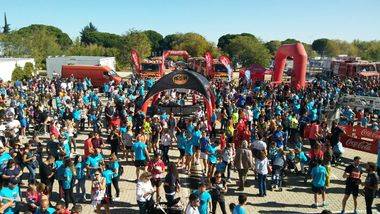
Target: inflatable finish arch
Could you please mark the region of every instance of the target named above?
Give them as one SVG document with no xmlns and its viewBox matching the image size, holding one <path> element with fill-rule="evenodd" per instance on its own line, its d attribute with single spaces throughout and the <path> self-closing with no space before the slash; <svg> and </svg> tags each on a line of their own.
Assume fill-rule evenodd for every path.
<svg viewBox="0 0 380 214">
<path fill-rule="evenodd" d="M 164 65 L 165 61 L 168 56 L 181 56 L 187 61 L 190 56 L 187 51 L 175 50 L 167 50 L 165 51 L 164 51 L 162 56 L 162 60 L 161 69 L 163 73 L 164 71 Z"/>
<path fill-rule="evenodd" d="M 145 97 L 142 105 L 141 110 L 146 113 L 149 104 L 150 104 L 149 100 L 153 97 L 153 100 L 156 100 L 159 93 L 166 90 L 179 88 L 184 89 L 189 89 L 198 92 L 203 95 L 205 107 L 206 107 L 207 117 L 209 121 L 210 121 L 215 101 L 214 98 L 215 97 L 212 93 L 210 89 L 210 84 L 208 80 L 202 75 L 196 72 L 187 70 L 176 70 L 166 75 L 161 78 L 152 86 L 151 90 L 147 93 Z"/>
<path fill-rule="evenodd" d="M 293 70 L 291 82 L 291 86 L 299 90 L 304 88 L 305 86 L 306 75 L 307 59 L 308 57 L 303 45 L 300 42 L 295 44 L 290 44 L 282 45 L 277 51 L 275 58 L 275 64 L 273 76 L 273 80 L 274 84 L 278 84 L 282 82 L 283 71 L 286 63 L 286 59 L 288 56 L 293 57 Z"/>
</svg>

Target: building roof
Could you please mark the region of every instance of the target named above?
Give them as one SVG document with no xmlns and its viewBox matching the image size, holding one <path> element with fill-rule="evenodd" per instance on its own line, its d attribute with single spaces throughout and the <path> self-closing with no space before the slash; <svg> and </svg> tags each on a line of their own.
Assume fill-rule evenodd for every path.
<svg viewBox="0 0 380 214">
<path fill-rule="evenodd" d="M 111 58 L 116 58 L 114 57 L 98 56 L 50 56 L 46 59 L 65 59 L 70 58 L 79 59 L 83 59 L 94 60 L 98 59 Z"/>
<path fill-rule="evenodd" d="M 32 58 L 0 58 L 0 62 L 14 61 L 25 60 L 35 60 Z"/>
</svg>

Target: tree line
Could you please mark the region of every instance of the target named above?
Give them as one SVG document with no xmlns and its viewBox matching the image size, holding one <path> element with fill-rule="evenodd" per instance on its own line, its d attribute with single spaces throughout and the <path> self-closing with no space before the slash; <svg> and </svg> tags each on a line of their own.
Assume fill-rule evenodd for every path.
<svg viewBox="0 0 380 214">
<path fill-rule="evenodd" d="M 290 38 L 283 41 L 275 40 L 266 42 L 249 33 L 233 34 L 227 34 L 220 37 L 217 44 L 206 40 L 202 35 L 193 32 L 185 33 L 176 33 L 164 36 L 153 30 L 147 30 L 143 31 L 135 30 L 130 30 L 122 35 L 99 31 L 91 22 L 81 30 L 79 37 L 73 40 L 65 33 L 61 30 L 53 26 L 35 24 L 22 28 L 18 30 L 10 31 L 8 26 L 6 31 L 0 34 L 0 39 L 3 55 L 9 57 L 30 57 L 34 58 L 39 69 L 45 69 L 46 57 L 58 55 L 77 55 L 100 56 L 115 56 L 117 63 L 117 69 L 122 70 L 131 65 L 130 58 L 130 50 L 136 49 L 142 58 L 156 56 L 160 56 L 164 50 L 185 50 L 192 56 L 203 56 L 206 51 L 210 51 L 214 57 L 224 54 L 228 55 L 232 60 L 234 64 L 238 63 L 243 66 L 248 66 L 254 63 L 267 67 L 279 47 L 284 44 L 292 44 L 300 41 Z M 380 61 L 380 40 L 368 41 L 356 40 L 352 42 L 322 38 L 314 41 L 311 44 L 303 43 L 309 57 L 322 56 L 332 57 L 342 54 L 347 54 L 351 56 L 359 56 L 366 60 L 375 61 Z"/>
</svg>

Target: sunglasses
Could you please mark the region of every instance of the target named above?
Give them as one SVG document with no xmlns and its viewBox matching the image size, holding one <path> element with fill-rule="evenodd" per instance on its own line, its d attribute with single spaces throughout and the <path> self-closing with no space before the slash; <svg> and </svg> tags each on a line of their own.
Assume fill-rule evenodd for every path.
<svg viewBox="0 0 380 214">
<path fill-rule="evenodd" d="M 99 174 L 94 174 L 97 175 L 101 175 Z"/>
<path fill-rule="evenodd" d="M 216 178 L 221 178 L 221 176 L 216 176 Z"/>
</svg>

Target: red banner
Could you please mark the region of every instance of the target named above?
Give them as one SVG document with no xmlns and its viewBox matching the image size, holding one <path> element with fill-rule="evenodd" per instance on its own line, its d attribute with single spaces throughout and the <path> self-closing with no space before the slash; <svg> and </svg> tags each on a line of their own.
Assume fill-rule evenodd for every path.
<svg viewBox="0 0 380 214">
<path fill-rule="evenodd" d="M 377 154 L 378 152 L 378 143 L 380 140 L 380 131 L 374 132 L 373 130 L 359 126 L 353 126 L 343 125 L 339 127 L 345 132 L 341 137 L 341 141 L 344 147 L 350 148 L 366 152 Z"/>
<path fill-rule="evenodd" d="M 231 60 L 229 59 L 230 58 L 224 55 L 222 55 L 219 57 L 219 61 L 226 67 L 230 66 L 231 62 Z"/>
<path fill-rule="evenodd" d="M 140 72 L 140 61 L 139 56 L 137 51 L 133 49 L 132 51 L 131 49 L 131 58 L 133 63 L 135 67 L 136 72 Z"/>
<path fill-rule="evenodd" d="M 205 54 L 206 70 L 207 72 L 205 73 L 209 74 L 211 73 L 213 62 L 212 56 L 210 52 L 206 52 Z"/>
</svg>

